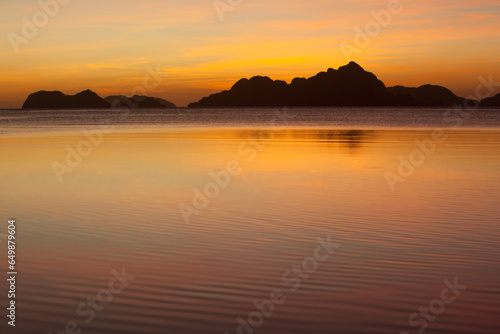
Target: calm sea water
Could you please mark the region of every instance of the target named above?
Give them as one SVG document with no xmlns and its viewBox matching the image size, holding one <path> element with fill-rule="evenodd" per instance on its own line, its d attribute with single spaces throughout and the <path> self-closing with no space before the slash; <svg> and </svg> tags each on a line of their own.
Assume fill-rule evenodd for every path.
<svg viewBox="0 0 500 334">
<path fill-rule="evenodd" d="M 500 204 L 500 110 L 471 110 L 466 113 L 445 109 L 252 109 L 147 111 L 0 111 L 0 227 L 3 271 L 7 273 L 6 248 L 7 219 L 17 220 L 17 333 L 118 333 L 229 334 L 383 333 L 498 334 L 500 327 Z M 10 329 L 5 316 L 7 285 L 1 283 L 2 333 Z M 319 248 L 318 238 L 336 244 L 330 248 Z"/>
</svg>

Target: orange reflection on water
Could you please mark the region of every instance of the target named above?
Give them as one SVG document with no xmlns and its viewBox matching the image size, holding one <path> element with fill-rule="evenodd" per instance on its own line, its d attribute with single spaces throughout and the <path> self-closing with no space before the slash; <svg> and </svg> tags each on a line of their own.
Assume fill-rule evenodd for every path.
<svg viewBox="0 0 500 334">
<path fill-rule="evenodd" d="M 447 136 L 404 183 L 397 184 L 395 193 L 391 192 L 385 177 L 387 171 L 397 173 L 400 156 L 408 157 L 417 147 L 414 141 L 432 138 L 432 131 L 294 129 L 243 129 L 221 128 L 108 133 L 97 147 L 59 181 L 53 167 L 54 160 L 65 165 L 68 145 L 74 149 L 86 138 L 79 133 L 1 137 L 0 210 L 12 214 L 20 223 L 21 258 L 25 275 L 23 303 L 30 306 L 25 315 L 41 323 L 50 311 L 51 326 L 43 329 L 50 333 L 56 323 L 67 321 L 80 301 L 100 290 L 100 282 L 108 281 L 111 269 L 126 266 L 128 272 L 141 278 L 137 286 L 131 285 L 108 311 L 99 315 L 101 322 L 92 323 L 91 332 L 103 333 L 120 318 L 136 325 L 148 324 L 151 333 L 160 328 L 188 329 L 193 332 L 220 333 L 232 328 L 237 317 L 248 313 L 253 299 L 266 298 L 270 290 L 282 286 L 281 276 L 286 269 L 311 254 L 318 236 L 331 235 L 343 245 L 339 256 L 322 266 L 300 290 L 300 298 L 293 296 L 261 330 L 271 334 L 278 328 L 287 328 L 290 333 L 319 332 L 325 328 L 341 329 L 345 333 L 367 332 L 354 320 L 365 313 L 371 321 L 391 319 L 376 323 L 380 332 L 406 326 L 408 315 L 437 296 L 444 277 L 458 276 L 472 288 L 464 298 L 465 304 L 456 304 L 446 312 L 447 320 L 436 327 L 450 333 L 481 319 L 482 333 L 492 333 L 495 296 L 484 292 L 493 289 L 499 276 L 497 246 L 500 237 L 498 201 L 500 197 L 500 132 L 472 130 L 449 131 Z M 194 189 L 202 191 L 213 180 L 209 173 L 223 171 L 230 161 L 237 161 L 242 169 L 219 194 L 186 225 L 178 204 L 193 205 Z M 321 316 L 304 311 L 304 305 L 313 305 L 323 315 L 333 313 L 338 316 Z M 50 305 L 45 312 L 31 306 L 48 299 Z"/>
</svg>

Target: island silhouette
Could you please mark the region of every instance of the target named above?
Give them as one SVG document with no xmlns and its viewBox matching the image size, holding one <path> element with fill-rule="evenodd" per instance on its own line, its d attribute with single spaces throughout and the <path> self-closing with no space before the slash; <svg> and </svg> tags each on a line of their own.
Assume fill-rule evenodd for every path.
<svg viewBox="0 0 500 334">
<path fill-rule="evenodd" d="M 91 109 L 110 108 L 110 104 L 96 94 L 96 93 L 89 90 L 85 90 L 75 95 L 66 95 L 59 91 L 40 91 L 29 95 L 22 107 L 22 109 Z"/>
<path fill-rule="evenodd" d="M 129 98 L 123 95 L 118 95 L 114 96 L 107 96 L 104 100 L 110 104 L 111 108 L 124 108 L 151 109 L 176 108 L 175 104 L 166 100 L 160 98 L 135 95 L 133 97 Z"/>
<path fill-rule="evenodd" d="M 294 78 L 290 84 L 281 80 L 273 80 L 266 76 L 255 76 L 249 79 L 244 78 L 237 81 L 230 89 L 204 97 L 200 100 L 189 104 L 188 107 L 195 108 L 265 107 L 305 107 L 352 106 L 365 107 L 376 106 L 399 107 L 452 107 L 458 105 L 478 105 L 482 107 L 500 107 L 500 94 L 480 101 L 470 100 L 456 95 L 450 90 L 441 86 L 427 84 L 419 87 L 408 87 L 400 86 L 388 87 L 372 73 L 365 70 L 355 62 L 350 63 L 337 69 L 330 68 L 325 72 L 321 72 L 309 78 Z M 59 91 L 40 91 L 29 95 L 22 108 L 27 109 L 103 109 L 126 108 L 136 109 L 151 108 L 176 108 L 175 104 L 161 98 L 141 96 L 136 95 L 130 98 L 122 95 L 110 96 L 103 99 L 89 89 L 75 95 L 66 95 Z"/>
<path fill-rule="evenodd" d="M 160 98 L 135 95 L 129 98 L 123 95 L 109 96 L 103 99 L 93 91 L 86 90 L 74 95 L 66 95 L 59 91 L 40 91 L 29 95 L 27 99 L 23 104 L 22 109 L 116 109 L 120 108 L 141 109 L 153 109 L 176 108 L 176 104 Z"/>
<path fill-rule="evenodd" d="M 231 89 L 202 98 L 199 102 L 190 103 L 189 107 L 245 107 L 268 106 L 445 106 L 451 106 L 464 103 L 465 99 L 457 96 L 446 88 L 440 86 L 426 85 L 416 88 L 398 86 L 386 88 L 385 84 L 372 73 L 365 70 L 354 61 L 336 70 L 331 68 L 310 78 L 294 78 L 290 84 L 279 80 L 274 81 L 268 77 L 257 76 L 250 79 L 242 79 L 235 83 Z"/>
<path fill-rule="evenodd" d="M 480 106 L 489 108 L 491 107 L 495 108 L 500 107 L 500 94 L 498 94 L 492 97 L 483 99 L 481 102 Z"/>
</svg>

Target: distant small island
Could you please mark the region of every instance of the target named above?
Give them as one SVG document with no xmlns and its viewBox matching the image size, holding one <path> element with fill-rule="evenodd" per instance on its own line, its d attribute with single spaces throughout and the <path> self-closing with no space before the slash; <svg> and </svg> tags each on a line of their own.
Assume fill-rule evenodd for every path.
<svg viewBox="0 0 500 334">
<path fill-rule="evenodd" d="M 160 98 L 134 95 L 133 97 L 129 98 L 123 95 L 111 96 L 104 98 L 89 90 L 85 90 L 75 95 L 66 95 L 59 91 L 40 91 L 29 95 L 27 99 L 23 104 L 22 109 L 115 109 L 119 108 L 142 109 L 148 108 L 153 109 L 176 108 L 175 104 Z"/>
<path fill-rule="evenodd" d="M 121 95 L 115 96 L 109 96 L 103 99 L 111 105 L 111 108 L 124 108 L 141 109 L 157 109 L 172 108 L 176 108 L 176 105 L 173 103 L 163 99 L 155 97 L 150 97 L 135 95 L 131 98 Z"/>
<path fill-rule="evenodd" d="M 256 76 L 249 79 L 240 79 L 230 89 L 211 95 L 188 105 L 193 108 L 258 107 L 303 107 L 348 106 L 369 107 L 373 106 L 402 107 L 452 107 L 456 105 L 476 105 L 487 108 L 500 108 L 500 94 L 480 101 L 470 100 L 458 96 L 445 87 L 427 84 L 419 87 L 408 87 L 400 86 L 388 87 L 372 73 L 364 70 L 361 66 L 353 61 L 337 70 L 331 68 L 310 78 L 294 78 L 290 84 L 280 80 L 273 80 L 265 76 Z M 138 96 L 128 97 L 122 95 L 110 96 L 102 98 L 90 90 L 86 90 L 74 95 L 66 95 L 59 91 L 41 91 L 31 94 L 23 104 L 23 109 L 104 109 L 127 108 L 136 109 L 155 108 L 159 109 L 176 108 L 174 103 L 155 97 Z"/>
</svg>

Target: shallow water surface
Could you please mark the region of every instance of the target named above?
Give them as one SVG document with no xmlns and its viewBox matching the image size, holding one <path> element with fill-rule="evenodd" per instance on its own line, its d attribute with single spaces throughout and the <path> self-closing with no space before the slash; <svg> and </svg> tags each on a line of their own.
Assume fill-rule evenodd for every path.
<svg viewBox="0 0 500 334">
<path fill-rule="evenodd" d="M 106 130 L 101 141 L 97 120 L 82 122 L 37 121 L 34 125 L 20 120 L 5 126 L 0 141 L 0 211 L 5 221 L 13 216 L 17 220 L 18 250 L 18 333 L 63 333 L 68 322 L 75 322 L 83 333 L 137 333 L 212 334 L 237 333 L 241 321 L 256 326 L 241 325 L 240 331 L 264 334 L 345 333 L 415 333 L 426 324 L 426 333 L 498 333 L 500 304 L 500 224 L 500 127 L 495 116 L 487 115 L 488 125 L 445 129 L 443 140 L 429 144 L 438 123 L 427 126 L 331 126 L 315 118 L 309 123 L 298 122 L 276 126 L 257 122 L 187 126 L 159 125 L 148 120 Z M 391 190 L 386 178 L 387 171 L 399 176 L 400 156 L 408 160 L 418 147 L 416 141 L 428 143 L 428 152 L 416 168 Z M 109 281 L 123 268 L 132 279 L 108 300 Z M 453 302 L 442 303 L 442 290 L 455 280 L 468 288 L 460 290 Z M 313 261 L 319 238 L 326 240 L 340 244 L 331 254 L 322 248 L 323 261 Z M 428 322 L 419 316 L 411 324 L 408 319 L 422 307 L 436 310 L 441 303 L 445 307 Z M 279 289 L 282 299 L 261 319 L 256 312 Z M 86 298 L 96 298 L 106 305 L 93 312 Z M 97 144 L 86 148 L 84 131 L 92 131 Z M 88 154 L 80 159 L 66 155 L 79 148 Z M 57 176 L 53 164 L 71 169 Z"/>
</svg>

